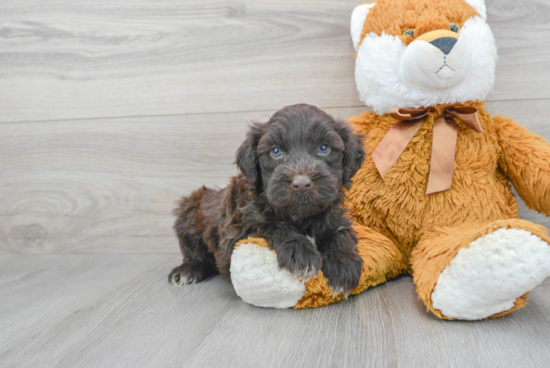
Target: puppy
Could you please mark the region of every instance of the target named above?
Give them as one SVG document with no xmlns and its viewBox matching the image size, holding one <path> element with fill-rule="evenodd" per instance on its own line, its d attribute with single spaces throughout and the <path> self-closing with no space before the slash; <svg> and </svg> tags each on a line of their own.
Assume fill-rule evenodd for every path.
<svg viewBox="0 0 550 368">
<path fill-rule="evenodd" d="M 183 257 L 183 264 L 173 269 L 168 280 L 177 285 L 196 283 L 213 274 L 219 273 L 229 278 L 230 261 L 233 248 L 236 242 L 249 236 L 266 238 L 277 254 L 279 266 L 304 279 L 314 276 L 321 269 L 334 293 L 347 294 L 358 285 L 362 263 L 356 248 L 357 238 L 343 205 L 343 188 L 348 188 L 351 179 L 362 163 L 364 155 L 361 138 L 355 134 L 347 123 L 334 118 L 312 105 L 301 104 L 286 107 L 275 113 L 267 123 L 256 123 L 251 126 L 245 140 L 236 153 L 236 164 L 242 173 L 231 178 L 230 184 L 223 189 L 201 188 L 180 200 L 174 214 L 177 218 L 174 225 Z"/>
</svg>

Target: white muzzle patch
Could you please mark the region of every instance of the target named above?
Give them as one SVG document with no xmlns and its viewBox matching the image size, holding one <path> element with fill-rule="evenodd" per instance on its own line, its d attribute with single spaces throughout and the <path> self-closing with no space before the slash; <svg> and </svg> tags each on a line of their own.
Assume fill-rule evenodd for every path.
<svg viewBox="0 0 550 368">
<path fill-rule="evenodd" d="M 379 36 L 373 33 L 367 34 L 358 48 L 355 72 L 356 83 L 360 99 L 379 114 L 386 114 L 396 107 L 404 107 L 417 108 L 442 104 L 462 103 L 473 100 L 484 100 L 493 89 L 497 55 L 496 44 L 490 28 L 481 17 L 475 16 L 465 22 L 458 35 L 455 35 L 456 42 L 452 45 L 443 41 L 433 42 L 444 35 L 420 36 L 408 45 L 396 36 L 383 33 Z"/>
<path fill-rule="evenodd" d="M 430 90 L 443 90 L 455 87 L 464 82 L 470 75 L 473 69 L 473 61 L 472 54 L 467 44 L 459 38 L 441 38 L 430 42 L 419 40 L 413 42 L 408 46 L 401 59 L 400 68 L 400 73 L 402 80 L 410 86 Z"/>
</svg>

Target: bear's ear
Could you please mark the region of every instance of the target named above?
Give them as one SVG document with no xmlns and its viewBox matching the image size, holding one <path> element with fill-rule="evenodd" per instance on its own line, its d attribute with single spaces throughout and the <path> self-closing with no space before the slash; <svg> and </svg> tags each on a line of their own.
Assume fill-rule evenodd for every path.
<svg viewBox="0 0 550 368">
<path fill-rule="evenodd" d="M 464 0 L 468 3 L 479 13 L 482 19 L 486 21 L 487 19 L 487 14 L 486 9 L 485 0 Z"/>
<path fill-rule="evenodd" d="M 355 50 L 357 51 L 358 46 L 365 21 L 368 14 L 370 10 L 375 4 L 374 2 L 367 4 L 363 4 L 356 7 L 352 13 L 351 18 L 350 30 L 353 43 Z M 482 1 L 480 0 L 471 0 L 474 1 Z"/>
</svg>

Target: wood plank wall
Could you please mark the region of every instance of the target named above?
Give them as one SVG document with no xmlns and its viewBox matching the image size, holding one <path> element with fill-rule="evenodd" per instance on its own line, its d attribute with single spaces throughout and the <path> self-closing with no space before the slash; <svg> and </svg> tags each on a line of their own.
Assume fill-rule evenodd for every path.
<svg viewBox="0 0 550 368">
<path fill-rule="evenodd" d="M 201 184 L 223 185 L 236 170 L 232 164 L 235 151 L 243 137 L 248 121 L 265 120 L 281 106 L 303 102 L 317 105 L 345 119 L 367 109 L 357 98 L 354 80 L 354 54 L 349 35 L 349 17 L 359 0 L 314 1 L 310 0 L 251 1 L 159 0 L 97 0 L 89 3 L 66 0 L 27 0 L 3 0 L 0 6 L 0 253 L 178 253 L 178 246 L 171 230 L 173 201 Z M 489 96 L 487 106 L 492 113 L 509 115 L 550 140 L 548 113 L 550 100 L 550 3 L 546 0 L 487 0 L 489 22 L 497 40 L 500 56 L 494 93 Z M 520 206 L 523 217 L 550 227 L 550 219 Z"/>
</svg>

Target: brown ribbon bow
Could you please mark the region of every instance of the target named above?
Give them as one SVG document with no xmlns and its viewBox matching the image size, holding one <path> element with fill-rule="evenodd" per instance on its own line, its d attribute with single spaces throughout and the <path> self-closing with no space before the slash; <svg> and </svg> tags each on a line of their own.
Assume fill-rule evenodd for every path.
<svg viewBox="0 0 550 368">
<path fill-rule="evenodd" d="M 478 118 L 477 109 L 473 107 L 451 107 L 445 109 L 440 117 L 435 119 L 433 131 L 433 138 L 430 167 L 427 189 L 425 194 L 430 194 L 450 189 L 452 181 L 457 138 L 457 125 L 454 118 L 458 119 L 477 132 L 482 134 L 483 130 Z M 424 109 L 398 108 L 391 110 L 390 116 L 398 121 L 391 128 L 381 141 L 371 156 L 382 178 L 384 178 L 425 121 L 427 116 L 437 112 L 434 107 Z"/>
</svg>

